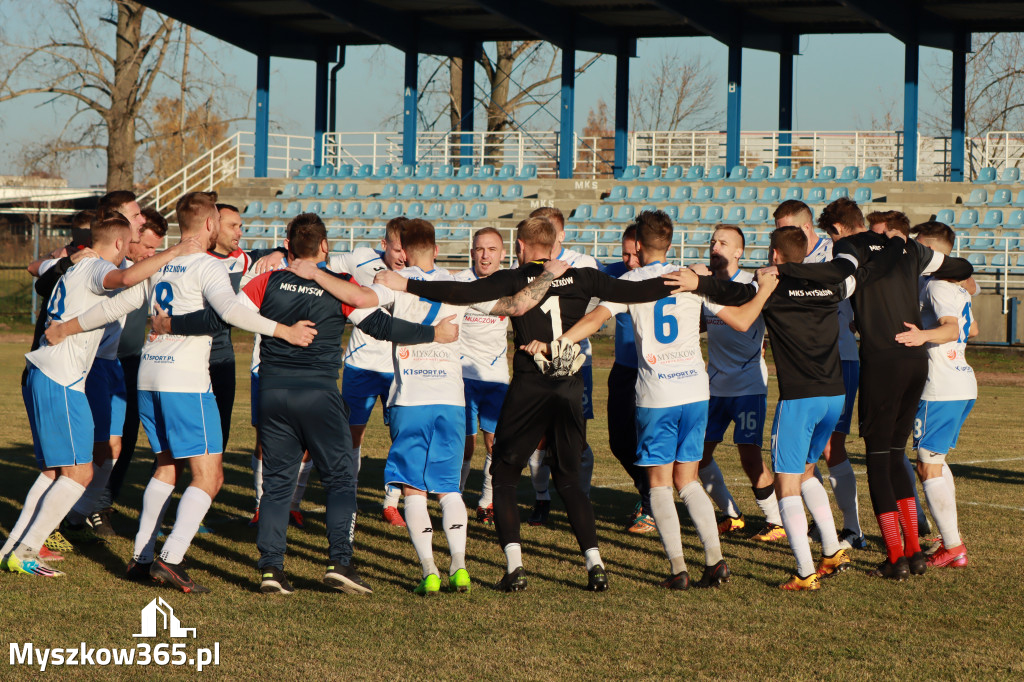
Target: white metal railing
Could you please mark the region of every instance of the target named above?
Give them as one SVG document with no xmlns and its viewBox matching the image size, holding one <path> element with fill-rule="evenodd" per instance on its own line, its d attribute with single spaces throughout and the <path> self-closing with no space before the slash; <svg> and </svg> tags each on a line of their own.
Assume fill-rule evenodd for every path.
<svg viewBox="0 0 1024 682">
<path fill-rule="evenodd" d="M 981 165 L 983 167 L 994 167 L 998 170 L 1020 166 L 1024 160 L 1024 131 L 996 131 L 985 134 Z"/>
</svg>

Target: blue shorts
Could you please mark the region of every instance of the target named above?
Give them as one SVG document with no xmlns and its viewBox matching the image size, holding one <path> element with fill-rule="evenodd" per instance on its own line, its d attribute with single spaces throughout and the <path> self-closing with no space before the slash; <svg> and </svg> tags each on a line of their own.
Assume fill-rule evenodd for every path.
<svg viewBox="0 0 1024 682">
<path fill-rule="evenodd" d="M 583 415 L 586 420 L 594 419 L 593 402 L 592 398 L 593 388 L 593 372 L 592 365 L 584 365 L 580 371 L 583 381 L 584 386 L 583 397 Z"/>
<path fill-rule="evenodd" d="M 712 396 L 708 402 L 709 411 L 705 441 L 716 443 L 724 441 L 725 432 L 730 424 L 735 424 L 732 441 L 736 444 L 753 444 L 760 448 L 763 444 L 763 433 L 766 414 L 767 396 L 764 394 L 754 395 L 723 397 Z"/>
<path fill-rule="evenodd" d="M 947 455 L 951 449 L 956 447 L 961 428 L 974 405 L 974 400 L 932 401 L 921 400 L 916 414 L 913 437 L 914 448 L 927 450 L 936 454 Z"/>
<path fill-rule="evenodd" d="M 251 422 L 252 427 L 258 427 L 259 401 L 259 376 L 258 372 L 250 372 L 250 385 Z"/>
<path fill-rule="evenodd" d="M 479 419 L 479 428 L 485 432 L 493 434 L 496 430 L 496 426 L 508 387 L 506 383 L 480 381 L 471 379 L 464 379 L 464 391 L 466 403 L 466 436 L 475 436 L 478 430 L 477 423 Z"/>
<path fill-rule="evenodd" d="M 771 453 L 775 473 L 794 474 L 804 474 L 807 466 L 818 461 L 835 428 L 844 406 L 845 395 L 778 401 L 776 408 L 771 440 Z"/>
<path fill-rule="evenodd" d="M 52 380 L 36 367 L 29 362 L 26 384 L 22 392 L 32 433 L 34 453 L 39 467 L 45 469 L 91 463 L 93 459 L 92 453 L 94 425 L 88 400 L 84 393 L 64 386 Z"/>
<path fill-rule="evenodd" d="M 840 418 L 835 427 L 835 432 L 840 432 L 849 435 L 851 430 L 851 426 L 859 383 L 860 365 L 859 361 L 841 361 L 842 371 L 846 394 L 845 395 L 844 407 Z"/>
<path fill-rule="evenodd" d="M 385 467 L 385 484 L 399 486 L 404 485 L 430 493 L 459 493 L 465 440 L 462 432 L 465 424 L 465 408 L 460 406 L 442 405 L 425 406 L 394 406 L 391 411 L 390 431 L 392 442 Z"/>
<path fill-rule="evenodd" d="M 345 363 L 343 371 L 341 395 L 350 409 L 350 425 L 358 426 L 367 424 L 377 398 L 380 398 L 383 408 L 383 418 L 386 426 L 389 422 L 389 409 L 386 404 L 394 377 L 393 373 L 383 373 L 357 368 Z"/>
<path fill-rule="evenodd" d="M 92 413 L 94 425 L 94 443 L 108 442 L 111 437 L 122 437 L 127 397 L 123 370 L 118 360 L 96 358 L 86 379 L 85 391 Z"/>
<path fill-rule="evenodd" d="M 708 421 L 708 401 L 699 401 L 682 405 L 662 408 L 652 408 L 636 407 L 636 419 L 638 440 L 636 465 L 642 467 L 663 465 L 678 462 L 696 462 L 702 459 L 704 438 Z"/>
<path fill-rule="evenodd" d="M 184 459 L 209 453 L 218 454 L 224 449 L 218 407 L 213 392 L 197 393 L 163 392 L 138 390 L 140 420 L 154 452 L 170 452 L 174 459 Z"/>
</svg>

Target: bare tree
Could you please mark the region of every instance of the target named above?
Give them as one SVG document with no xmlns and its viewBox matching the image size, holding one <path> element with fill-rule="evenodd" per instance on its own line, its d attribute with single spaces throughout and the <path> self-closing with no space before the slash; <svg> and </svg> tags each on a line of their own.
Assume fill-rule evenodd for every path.
<svg viewBox="0 0 1024 682">
<path fill-rule="evenodd" d="M 709 71 L 707 63 L 700 57 L 688 59 L 676 52 L 665 53 L 649 72 L 648 76 L 631 89 L 630 103 L 631 115 L 634 129 L 652 131 L 699 130 L 704 130 L 716 127 L 720 124 L 722 112 L 714 107 L 714 89 L 717 83 Z"/>
</svg>

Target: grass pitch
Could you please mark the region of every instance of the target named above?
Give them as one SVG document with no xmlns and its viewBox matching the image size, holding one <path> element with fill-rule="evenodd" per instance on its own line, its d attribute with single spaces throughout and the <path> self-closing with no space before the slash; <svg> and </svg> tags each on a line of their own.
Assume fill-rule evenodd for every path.
<svg viewBox="0 0 1024 682">
<path fill-rule="evenodd" d="M 668 570 L 657 533 L 637 537 L 624 531 L 635 497 L 628 479 L 608 450 L 604 409 L 610 343 L 597 342 L 594 395 L 598 416 L 588 427 L 596 458 L 593 500 L 612 587 L 606 594 L 587 594 L 582 560 L 557 497 L 549 528 L 523 526 L 524 558 L 530 581 L 527 592 L 507 596 L 491 589 L 505 565 L 492 530 L 477 523 L 473 512 L 481 480 L 478 470 L 471 476 L 466 497 L 471 516 L 467 564 L 475 585 L 468 595 L 445 594 L 426 600 L 411 594 L 421 575 L 408 535 L 379 519 L 383 467 L 388 440 L 378 412 L 373 416 L 364 445 L 355 559 L 376 593 L 360 598 L 329 591 L 320 582 L 326 561 L 322 493 L 314 475 L 305 500 L 306 530 L 290 529 L 286 568 L 298 592 L 288 598 L 257 593 L 255 531 L 245 524 L 252 512 L 250 460 L 254 434 L 248 423 L 247 345 L 240 343 L 237 399 L 231 441 L 225 460 L 226 483 L 206 520 L 215 533 L 198 536 L 187 558 L 195 579 L 213 589 L 212 595 L 191 596 L 122 580 L 151 456 L 143 436 L 113 522 L 124 538 L 75 552 L 60 567 L 69 575 L 55 580 L 0 574 L 0 630 L 4 644 L 32 642 L 36 647 L 130 647 L 138 644 L 139 610 L 157 595 L 171 605 L 184 626 L 198 629 L 189 647 L 219 644 L 220 663 L 203 674 L 228 679 L 387 679 L 723 678 L 975 678 L 1020 679 L 1024 674 L 1024 543 L 1020 530 L 1024 516 L 1024 441 L 1020 424 L 1024 365 L 1019 358 L 972 353 L 985 383 L 950 464 L 956 477 L 961 529 L 971 555 L 969 568 L 936 570 L 901 585 L 867 578 L 865 571 L 884 558 L 866 490 L 862 441 L 851 439 L 848 445 L 860 485 L 861 520 L 872 548 L 854 553 L 855 570 L 827 582 L 817 594 L 787 594 L 775 588 L 794 567 L 787 544 L 762 545 L 747 538 L 762 522 L 733 448 L 720 446 L 717 459 L 748 522 L 748 530 L 722 540 L 734 580 L 720 590 L 671 593 L 656 586 Z M 11 528 L 35 473 L 29 430 L 18 389 L 24 343 L 0 343 L 0 527 Z M 191 672 L 188 667 L 49 667 L 50 674 L 87 679 L 175 678 Z M 685 552 L 692 576 L 702 570 L 702 552 L 680 503 Z M 437 529 L 434 549 L 442 571 L 448 565 L 444 535 Z M 532 489 L 524 478 L 519 499 L 524 521 L 532 501 Z M 0 679 L 12 679 L 29 668 L 5 664 Z M 437 528 L 440 510 L 430 503 Z"/>
</svg>

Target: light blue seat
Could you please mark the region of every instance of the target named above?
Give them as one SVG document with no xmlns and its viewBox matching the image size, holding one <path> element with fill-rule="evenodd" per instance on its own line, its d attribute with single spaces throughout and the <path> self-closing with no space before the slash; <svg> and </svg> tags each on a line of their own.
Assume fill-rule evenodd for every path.
<svg viewBox="0 0 1024 682">
<path fill-rule="evenodd" d="M 495 167 L 490 164 L 485 164 L 475 169 L 473 177 L 484 179 L 492 179 L 495 175 Z"/>
<path fill-rule="evenodd" d="M 265 233 L 265 227 L 262 221 L 254 221 L 251 224 L 246 226 L 243 231 L 243 236 L 247 238 L 262 237 Z"/>
<path fill-rule="evenodd" d="M 424 212 L 424 207 L 422 202 L 418 201 L 414 201 L 407 204 L 405 212 L 406 217 L 413 218 L 423 217 Z"/>
<path fill-rule="evenodd" d="M 951 226 L 955 228 L 968 228 L 977 225 L 979 217 L 978 211 L 974 209 L 966 209 L 961 213 L 960 218 Z"/>
<path fill-rule="evenodd" d="M 967 230 L 955 230 L 956 239 L 956 243 L 955 245 L 962 249 L 970 249 L 971 232 Z"/>
<path fill-rule="evenodd" d="M 710 167 L 705 175 L 704 180 L 708 182 L 715 182 L 724 180 L 726 176 L 726 166 L 719 164 Z"/>
<path fill-rule="evenodd" d="M 240 216 L 244 218 L 253 218 L 262 215 L 263 209 L 261 201 L 254 201 L 248 203 Z"/>
<path fill-rule="evenodd" d="M 490 184 L 484 191 L 481 197 L 483 200 L 497 201 L 501 199 L 502 187 L 500 184 Z"/>
<path fill-rule="evenodd" d="M 316 198 L 318 195 L 318 187 L 317 183 L 307 183 L 304 187 L 301 193 L 297 194 L 292 198 L 309 199 Z M 333 182 L 328 184 L 334 184 Z"/>
<path fill-rule="evenodd" d="M 516 201 L 522 199 L 523 195 L 523 186 L 520 184 L 511 184 L 506 187 L 504 193 L 500 198 L 501 201 Z"/>
<path fill-rule="evenodd" d="M 698 220 L 698 223 L 703 224 L 714 224 L 722 222 L 723 212 L 723 207 L 717 205 L 709 208 L 705 214 Z"/>
<path fill-rule="evenodd" d="M 333 178 L 336 177 L 336 169 L 332 165 L 328 164 L 324 164 L 318 168 L 315 177 L 319 179 Z"/>
<path fill-rule="evenodd" d="M 1010 189 L 1004 188 L 999 188 L 993 193 L 992 197 L 988 202 L 988 207 L 1003 207 L 1011 205 L 1012 193 Z M 964 205 L 968 205 L 966 201 Z"/>
<path fill-rule="evenodd" d="M 455 177 L 455 167 L 451 164 L 440 164 L 435 168 L 432 169 L 431 176 L 440 180 L 451 179 Z"/>
<path fill-rule="evenodd" d="M 792 171 L 791 166 L 777 166 L 768 181 L 774 183 L 782 183 L 791 181 Z"/>
<path fill-rule="evenodd" d="M 1017 184 L 1020 180 L 1020 169 L 1016 167 L 1010 167 L 1004 169 L 996 182 L 999 184 Z"/>
<path fill-rule="evenodd" d="M 674 223 L 678 221 L 679 213 L 679 207 L 675 205 L 666 205 L 662 209 L 669 217 Z"/>
<path fill-rule="evenodd" d="M 614 258 L 621 258 L 622 254 L 622 248 L 620 244 L 619 246 L 615 246 L 612 250 L 611 257 Z"/>
<path fill-rule="evenodd" d="M 1014 228 L 1012 229 L 1024 228 L 1024 210 L 1014 210 L 1009 213 L 1004 224 L 1004 228 Z"/>
<path fill-rule="evenodd" d="M 575 209 L 570 216 L 567 221 L 573 223 L 581 223 L 590 220 L 593 213 L 593 207 L 588 204 L 582 204 Z"/>
<path fill-rule="evenodd" d="M 327 238 L 330 240 L 347 239 L 350 234 L 350 230 L 342 227 L 334 227 L 327 229 Z"/>
<path fill-rule="evenodd" d="M 642 203 L 648 201 L 649 189 L 647 186 L 639 185 L 633 188 L 626 200 L 631 203 Z"/>
<path fill-rule="evenodd" d="M 699 222 L 701 215 L 701 206 L 691 205 L 685 208 L 680 220 L 681 223 L 688 224 L 693 224 Z"/>
<path fill-rule="evenodd" d="M 307 163 L 302 165 L 296 174 L 295 178 L 300 180 L 313 178 L 315 174 L 315 167 L 311 164 Z"/>
<path fill-rule="evenodd" d="M 1009 251 L 1017 251 L 1021 243 L 1020 233 L 1016 232 L 1004 232 L 996 239 L 996 249 L 1005 249 Z"/>
<path fill-rule="evenodd" d="M 614 202 L 626 201 L 628 189 L 623 185 L 616 185 L 611 188 L 608 196 L 603 199 L 603 201 Z"/>
<path fill-rule="evenodd" d="M 611 221 L 613 217 L 614 207 L 607 205 L 601 205 L 593 212 L 592 219 L 593 221 L 602 223 Z"/>
<path fill-rule="evenodd" d="M 872 202 L 872 188 L 868 187 L 859 187 L 855 189 L 854 196 L 854 201 L 859 204 L 864 204 Z"/>
<path fill-rule="evenodd" d="M 340 202 L 331 200 L 321 212 L 321 218 L 325 219 L 338 218 L 341 214 L 342 206 Z"/>
<path fill-rule="evenodd" d="M 694 164 L 688 168 L 684 177 L 684 180 L 689 181 L 698 181 L 704 178 L 704 166 L 700 164 Z"/>
<path fill-rule="evenodd" d="M 415 170 L 415 164 L 401 164 L 394 172 L 391 177 L 396 180 L 402 180 L 413 177 Z"/>
<path fill-rule="evenodd" d="M 621 231 L 614 229 L 601 229 L 597 234 L 598 241 L 609 244 L 614 244 L 621 241 Z"/>
<path fill-rule="evenodd" d="M 805 182 L 809 182 L 813 180 L 813 166 L 800 166 L 792 176 L 792 181 L 800 183 Z"/>
<path fill-rule="evenodd" d="M 669 200 L 671 190 L 669 186 L 665 185 L 661 185 L 652 189 L 649 194 L 649 200 L 653 202 L 662 203 L 668 202 Z"/>
<path fill-rule="evenodd" d="M 579 232 L 578 236 L 576 241 L 580 244 L 585 245 L 589 245 L 594 243 L 595 239 L 595 231 L 590 229 L 584 229 Z"/>
<path fill-rule="evenodd" d="M 966 258 L 976 270 L 984 270 L 987 266 L 987 262 L 985 254 L 971 253 Z"/>
<path fill-rule="evenodd" d="M 380 193 L 376 198 L 381 201 L 391 200 L 397 198 L 398 194 L 398 185 L 395 183 L 386 183 L 383 187 Z"/>
<path fill-rule="evenodd" d="M 634 206 L 630 205 L 624 205 L 619 207 L 618 213 L 611 220 L 611 222 L 618 223 L 626 223 L 632 221 L 636 215 L 636 210 Z"/>
<path fill-rule="evenodd" d="M 742 221 L 744 225 L 760 225 L 766 222 L 768 218 L 768 211 L 767 207 L 759 206 L 752 209 L 749 215 Z"/>
<path fill-rule="evenodd" d="M 524 164 L 520 170 L 518 177 L 521 180 L 531 180 L 537 178 L 537 169 L 536 164 L 531 163 L 529 164 Z"/>
<path fill-rule="evenodd" d="M 393 218 L 401 216 L 403 213 L 403 204 L 400 202 L 391 202 L 388 206 L 384 213 L 380 216 L 384 220 L 389 220 Z"/>
<path fill-rule="evenodd" d="M 456 184 L 448 184 L 445 188 L 441 196 L 442 200 L 449 201 L 453 200 L 458 199 L 460 191 L 460 185 Z"/>
<path fill-rule="evenodd" d="M 698 249 L 694 247 L 687 247 L 683 249 L 683 257 L 684 261 L 689 262 L 698 260 L 700 254 Z"/>
<path fill-rule="evenodd" d="M 299 196 L 297 183 L 287 183 L 278 198 L 287 199 L 291 199 Z M 316 183 L 310 183 L 306 185 L 307 189 L 311 184 L 314 189 L 314 197 L 316 190 Z"/>
<path fill-rule="evenodd" d="M 751 251 L 750 258 L 751 261 L 759 263 L 767 263 L 768 257 L 768 250 L 762 248 L 760 249 L 755 249 Z"/>
<path fill-rule="evenodd" d="M 662 170 L 659 165 L 650 165 L 644 169 L 643 173 L 639 179 L 643 181 L 652 181 L 660 179 Z"/>
<path fill-rule="evenodd" d="M 447 220 L 460 220 L 465 218 L 466 212 L 465 204 L 458 202 L 450 205 L 444 217 Z"/>
<path fill-rule="evenodd" d="M 837 200 L 841 198 L 849 198 L 849 193 L 847 187 L 837 187 L 833 188 L 828 200 L 830 203 Z"/>
<path fill-rule="evenodd" d="M 874 165 L 876 166 L 870 166 L 865 169 L 864 173 L 858 182 L 863 183 L 872 183 L 880 181 L 882 176 L 881 166 Z"/>
<path fill-rule="evenodd" d="M 792 186 L 787 189 L 784 199 L 784 201 L 793 200 L 803 200 L 803 189 L 800 187 Z"/>
<path fill-rule="evenodd" d="M 1001 226 L 1003 222 L 1003 213 L 1001 209 L 991 209 L 985 212 L 984 219 L 980 222 L 979 227 L 984 228 L 997 228 Z"/>
<path fill-rule="evenodd" d="M 719 188 L 717 193 L 712 201 L 716 203 L 729 203 L 734 202 L 736 194 L 735 187 L 729 186 L 724 186 Z"/>
<path fill-rule="evenodd" d="M 351 176 L 355 179 L 367 179 L 372 178 L 374 170 L 372 164 L 362 164 L 355 173 Z"/>
<path fill-rule="evenodd" d="M 374 179 L 386 179 L 391 177 L 393 172 L 393 165 L 389 163 L 385 163 L 378 167 L 375 171 L 373 175 Z"/>
<path fill-rule="evenodd" d="M 844 167 L 840 175 L 836 179 L 837 182 L 846 183 L 855 182 L 859 176 L 859 170 L 857 166 L 851 166 L 853 165 Z"/>
<path fill-rule="evenodd" d="M 750 244 L 760 247 L 766 247 L 770 245 L 770 232 L 766 230 L 762 230 L 756 232 L 751 235 Z"/>
<path fill-rule="evenodd" d="M 481 185 L 474 183 L 473 184 L 469 184 L 462 187 L 462 191 L 459 198 L 464 201 L 472 201 L 480 198 L 481 192 Z"/>
<path fill-rule="evenodd" d="M 283 205 L 281 201 L 270 201 L 261 215 L 266 218 L 279 217 L 283 210 Z"/>
<path fill-rule="evenodd" d="M 671 165 L 666 168 L 662 178 L 665 181 L 679 181 L 683 176 L 683 172 L 682 165 Z"/>
<path fill-rule="evenodd" d="M 833 166 L 822 166 L 814 179 L 814 182 L 822 183 L 826 183 L 834 181 L 836 176 L 836 168 Z"/>
<path fill-rule="evenodd" d="M 248 245 L 251 250 L 260 250 L 269 248 L 269 243 L 265 240 L 254 240 Z"/>
<path fill-rule="evenodd" d="M 443 204 L 439 202 L 435 202 L 430 204 L 423 217 L 428 220 L 440 220 L 444 215 L 444 211 L 445 209 Z"/>
<path fill-rule="evenodd" d="M 605 244 L 599 244 L 594 248 L 593 256 L 598 259 L 605 258 L 609 258 L 609 247 Z"/>
<path fill-rule="evenodd" d="M 751 186 L 742 187 L 737 198 L 737 203 L 747 204 L 756 202 L 758 194 L 758 188 Z"/>
<path fill-rule="evenodd" d="M 407 201 L 416 199 L 419 194 L 419 188 L 417 184 L 413 183 L 408 183 L 403 186 L 401 193 L 396 198 Z"/>
<path fill-rule="evenodd" d="M 954 221 L 954 211 L 951 209 L 940 209 L 936 215 L 935 220 L 937 222 L 943 223 L 947 225 L 952 225 Z"/>
<path fill-rule="evenodd" d="M 439 198 L 440 190 L 438 183 L 430 183 L 425 185 L 421 188 L 421 192 L 419 196 L 419 200 L 426 202 Z"/>
<path fill-rule="evenodd" d="M 567 227 L 565 231 L 565 243 L 572 243 L 576 241 L 578 236 L 578 231 L 574 229 Z"/>
<path fill-rule="evenodd" d="M 1017 194 L 1014 200 L 1011 205 L 1016 208 L 1024 208 L 1024 190 L 1020 190 Z"/>
<path fill-rule="evenodd" d="M 429 163 L 422 163 L 417 166 L 413 177 L 417 179 L 424 179 L 431 178 L 433 174 L 433 164 Z"/>
<path fill-rule="evenodd" d="M 746 166 L 740 165 L 735 165 L 730 170 L 726 179 L 728 182 L 739 182 L 746 181 L 748 177 L 748 170 Z"/>
<path fill-rule="evenodd" d="M 336 195 L 339 200 L 347 200 L 358 196 L 358 185 L 355 183 L 346 183 Z M 334 185 L 335 190 L 337 190 L 337 185 Z"/>
<path fill-rule="evenodd" d="M 742 206 L 731 206 L 729 210 L 724 222 L 728 224 L 738 224 L 742 222 L 746 215 L 746 209 Z"/>
<path fill-rule="evenodd" d="M 1024 275 L 1024 254 L 1021 254 L 1016 257 L 1015 265 L 1010 268 L 1010 274 L 1017 275 L 1017 276 Z"/>
<path fill-rule="evenodd" d="M 749 182 L 763 182 L 768 179 L 770 172 L 770 168 L 764 164 L 756 167 L 752 170 L 747 178 Z"/>
<path fill-rule="evenodd" d="M 713 198 L 714 188 L 709 186 L 701 186 L 690 200 L 696 203 L 706 203 L 711 202 Z"/>
<path fill-rule="evenodd" d="M 685 203 L 691 200 L 692 192 L 692 187 L 686 185 L 676 187 L 670 200 L 675 203 Z"/>
<path fill-rule="evenodd" d="M 991 261 L 989 265 L 990 269 L 1001 271 L 1007 267 L 1007 258 L 1006 254 L 996 254 L 992 256 Z"/>
<path fill-rule="evenodd" d="M 352 220 L 358 218 L 362 215 L 362 203 L 358 201 L 355 201 L 347 203 L 341 217 Z"/>
<path fill-rule="evenodd" d="M 970 242 L 970 249 L 977 250 L 986 250 L 993 249 L 995 245 L 995 233 L 992 231 L 986 231 L 977 232 Z"/>
<path fill-rule="evenodd" d="M 383 211 L 381 202 L 377 201 L 373 201 L 368 203 L 361 215 L 362 218 L 371 220 L 380 216 Z"/>
<path fill-rule="evenodd" d="M 457 229 L 452 229 L 449 235 L 449 239 L 455 241 L 465 241 L 470 238 L 471 230 L 468 228 L 455 228 Z"/>
<path fill-rule="evenodd" d="M 472 221 L 486 219 L 487 217 L 487 206 L 483 203 L 474 203 L 472 206 L 466 216 L 467 220 Z"/>
<path fill-rule="evenodd" d="M 974 181 L 975 184 L 990 184 L 996 182 L 996 169 L 993 167 L 987 167 L 979 170 L 978 175 Z"/>
<path fill-rule="evenodd" d="M 780 192 L 780 188 L 775 186 L 771 186 L 764 189 L 760 196 L 756 201 L 760 204 L 775 204 L 779 203 Z"/>
<path fill-rule="evenodd" d="M 366 230 L 365 236 L 377 242 L 384 238 L 386 232 L 386 228 L 382 227 L 371 227 Z"/>
<path fill-rule="evenodd" d="M 633 181 L 638 179 L 640 174 L 640 168 L 636 165 L 628 165 L 623 169 L 623 173 L 619 179 L 623 181 Z"/>
<path fill-rule="evenodd" d="M 306 205 L 304 212 L 309 213 L 313 213 L 319 215 L 321 211 L 322 205 L 321 201 L 313 201 Z"/>
<path fill-rule="evenodd" d="M 504 164 L 498 172 L 495 179 L 502 180 L 511 180 L 515 178 L 516 172 L 516 168 L 514 164 Z"/>
</svg>

